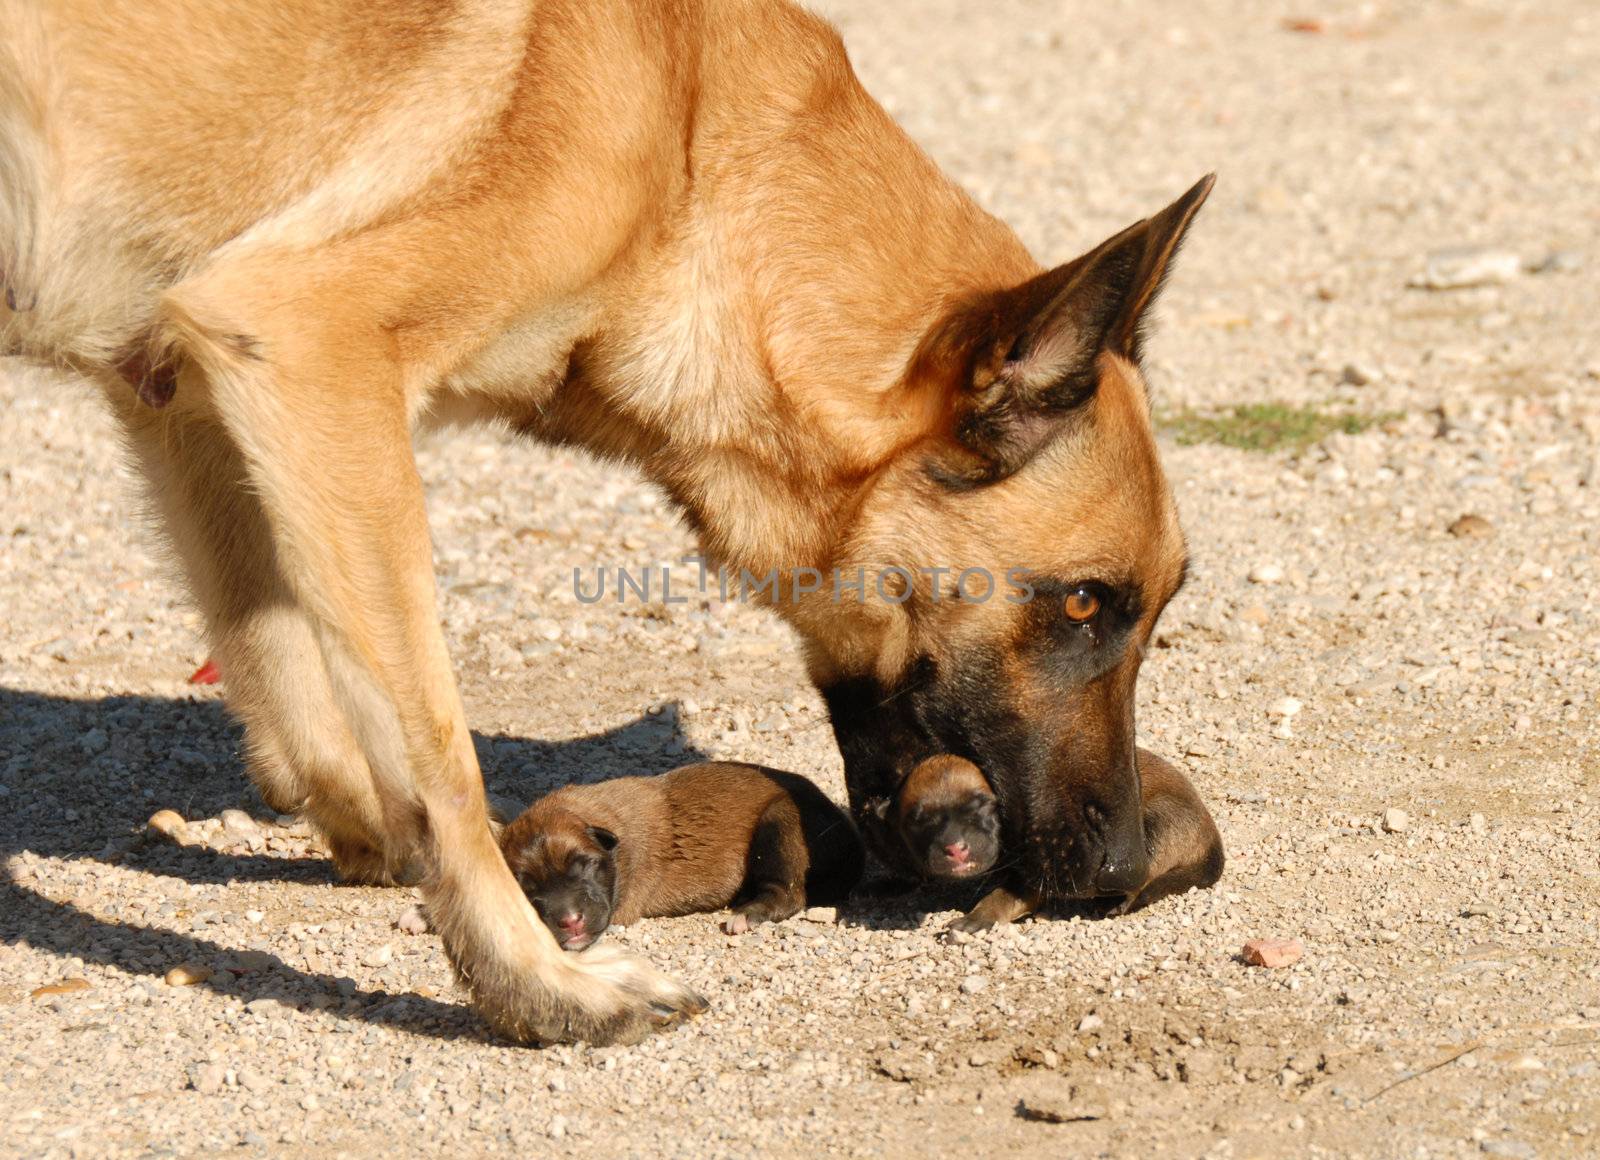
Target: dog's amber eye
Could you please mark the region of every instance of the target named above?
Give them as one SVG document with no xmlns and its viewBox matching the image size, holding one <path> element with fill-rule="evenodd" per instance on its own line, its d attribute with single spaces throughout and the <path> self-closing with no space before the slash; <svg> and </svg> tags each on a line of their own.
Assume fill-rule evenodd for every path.
<svg viewBox="0 0 1600 1160">
<path fill-rule="evenodd" d="M 1087 588 L 1079 588 L 1065 598 L 1064 609 L 1067 618 L 1077 623 L 1087 622 L 1097 614 L 1101 607 L 1101 599 Z"/>
</svg>

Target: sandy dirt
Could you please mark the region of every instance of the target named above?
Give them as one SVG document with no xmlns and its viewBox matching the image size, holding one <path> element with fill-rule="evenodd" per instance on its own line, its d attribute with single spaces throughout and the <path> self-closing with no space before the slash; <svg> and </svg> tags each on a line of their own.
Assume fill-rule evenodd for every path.
<svg viewBox="0 0 1600 1160">
<path fill-rule="evenodd" d="M 266 811 L 245 782 L 218 691 L 184 683 L 205 647 L 135 500 L 108 419 L 81 386 L 0 368 L 0 1154 L 36 1156 L 539 1154 L 654 1155 L 1578 1156 L 1600 1151 L 1600 333 L 1600 13 L 1587 1 L 1282 3 L 838 2 L 830 4 L 866 83 L 941 163 L 1048 259 L 1075 254 L 1216 170 L 1221 179 L 1164 298 L 1149 367 L 1161 414 L 1270 401 L 1376 418 L 1368 429 L 1273 452 L 1163 443 L 1196 562 L 1191 582 L 1167 611 L 1140 684 L 1140 740 L 1186 767 L 1215 810 L 1232 859 L 1220 886 L 1111 921 L 1060 912 L 954 946 L 936 936 L 969 893 L 871 901 L 731 939 L 708 916 L 643 922 L 608 935 L 696 984 L 714 1005 L 693 1024 L 632 1049 L 521 1049 L 494 1040 L 460 1003 L 436 940 L 400 929 L 412 893 L 338 885 L 307 831 Z M 807 773 L 842 797 L 839 760 L 786 628 L 748 607 L 578 602 L 571 569 L 671 562 L 693 546 L 658 496 L 626 473 L 473 430 L 424 441 L 444 621 L 491 792 L 512 806 L 562 782 L 668 768 L 700 755 L 759 760 Z M 1501 280 L 1471 289 L 1423 289 L 1461 266 L 1430 252 L 1485 246 Z M 1301 941 L 1297 964 L 1265 970 L 1238 957 L 1249 938 Z M 187 819 L 178 846 L 144 837 L 145 819 L 165 807 Z M 190 987 L 163 981 L 181 963 L 212 973 Z"/>
</svg>

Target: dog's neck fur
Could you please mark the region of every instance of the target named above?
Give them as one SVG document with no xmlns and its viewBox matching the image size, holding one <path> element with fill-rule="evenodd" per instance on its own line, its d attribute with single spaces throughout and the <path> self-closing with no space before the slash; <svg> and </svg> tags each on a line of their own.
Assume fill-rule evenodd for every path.
<svg viewBox="0 0 1600 1160">
<path fill-rule="evenodd" d="M 786 589 L 791 569 L 835 567 L 861 498 L 883 470 L 947 425 L 949 384 L 913 381 L 908 369 L 917 344 L 947 309 L 972 293 L 1017 284 L 1040 271 L 1012 232 L 947 179 L 859 85 L 833 29 L 786 6 L 771 6 L 759 36 L 747 27 L 712 38 L 692 103 L 686 161 L 656 238 L 618 280 L 598 339 L 580 360 L 582 374 L 605 400 L 613 422 L 583 425 L 587 446 L 634 460 L 681 505 L 711 559 L 760 577 L 777 568 Z M 826 632 L 866 657 L 876 648 L 869 624 Z M 851 616 L 849 601 L 800 612 L 786 599 L 777 606 L 793 622 L 815 614 L 834 621 Z M 753 65 L 776 83 L 753 92 L 746 80 Z M 768 59 L 741 63 L 741 52 Z"/>
</svg>

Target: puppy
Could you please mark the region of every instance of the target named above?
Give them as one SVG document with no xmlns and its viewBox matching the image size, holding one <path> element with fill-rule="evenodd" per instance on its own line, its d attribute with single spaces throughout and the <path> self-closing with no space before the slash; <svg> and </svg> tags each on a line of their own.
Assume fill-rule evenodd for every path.
<svg viewBox="0 0 1600 1160">
<path fill-rule="evenodd" d="M 540 916 L 564 949 L 576 951 L 593 944 L 611 923 L 628 924 L 642 917 L 665 917 L 735 908 L 727 929 L 736 934 L 757 923 L 787 919 L 812 902 L 842 902 L 858 882 L 864 867 L 864 846 L 847 814 L 803 776 L 742 763 L 706 763 L 687 766 L 659 776 L 621 778 L 597 784 L 564 787 L 538 800 L 501 832 L 500 846 L 509 867 Z"/>
<path fill-rule="evenodd" d="M 978 876 L 993 868 L 1000 855 L 1000 817 L 998 801 L 987 780 L 972 762 L 949 754 L 925 759 L 914 768 L 893 798 L 872 805 L 883 831 L 880 839 L 898 843 L 921 875 L 937 879 L 962 879 Z"/>
</svg>

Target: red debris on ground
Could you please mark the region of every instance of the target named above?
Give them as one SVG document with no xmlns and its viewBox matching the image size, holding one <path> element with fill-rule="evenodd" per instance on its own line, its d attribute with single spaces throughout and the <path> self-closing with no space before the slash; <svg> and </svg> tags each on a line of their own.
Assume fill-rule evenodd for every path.
<svg viewBox="0 0 1600 1160">
<path fill-rule="evenodd" d="M 1241 956 L 1248 965 L 1269 968 L 1281 968 L 1291 966 L 1303 956 L 1304 947 L 1297 939 L 1266 938 L 1249 940 L 1243 947 Z"/>
<path fill-rule="evenodd" d="M 188 683 L 195 685 L 209 685 L 218 683 L 221 678 L 220 670 L 215 661 L 209 658 L 188 678 Z"/>
</svg>

